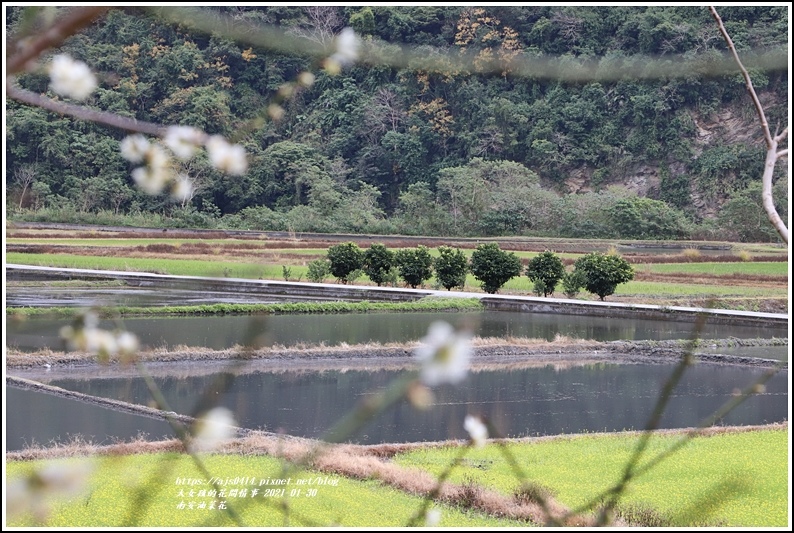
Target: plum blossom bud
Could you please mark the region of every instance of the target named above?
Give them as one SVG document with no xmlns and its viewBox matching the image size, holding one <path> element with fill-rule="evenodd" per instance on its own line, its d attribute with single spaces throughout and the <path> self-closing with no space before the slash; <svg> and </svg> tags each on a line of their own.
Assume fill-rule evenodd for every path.
<svg viewBox="0 0 794 533">
<path fill-rule="evenodd" d="M 187 126 L 169 126 L 162 140 L 176 157 L 184 161 L 191 159 L 195 153 L 196 150 L 203 142 L 205 134 L 199 130 L 195 128 Z"/>
<path fill-rule="evenodd" d="M 120 144 L 121 155 L 127 160 L 133 163 L 139 163 L 143 161 L 150 147 L 150 142 L 142 135 L 136 134 L 125 137 Z"/>
<path fill-rule="evenodd" d="M 244 148 L 240 145 L 230 145 L 223 136 L 214 135 L 207 141 L 206 146 L 211 163 L 217 168 L 222 171 L 232 175 L 241 175 L 245 173 L 248 165 Z"/>
<path fill-rule="evenodd" d="M 83 100 L 89 96 L 97 87 L 97 79 L 86 64 L 80 61 L 76 61 L 69 56 L 64 54 L 59 54 L 54 57 L 49 67 L 50 81 L 50 87 L 57 94 L 79 100 Z"/>
<path fill-rule="evenodd" d="M 479 418 L 469 415 L 464 419 L 464 428 L 469 434 L 472 441 L 476 447 L 481 447 L 485 446 L 488 436 L 488 432 L 487 428 Z"/>
<path fill-rule="evenodd" d="M 277 121 L 281 120 L 285 116 L 285 111 L 283 107 L 277 104 L 270 104 L 268 107 L 268 113 L 272 120 Z"/>
<path fill-rule="evenodd" d="M 422 410 L 428 409 L 432 404 L 434 400 L 433 392 L 426 386 L 417 381 L 410 385 L 406 393 L 406 395 L 410 403 L 416 408 Z"/>
<path fill-rule="evenodd" d="M 202 417 L 196 421 L 193 438 L 190 443 L 189 448 L 191 452 L 204 452 L 213 450 L 219 446 L 222 441 L 234 437 L 236 433 L 235 422 L 232 412 L 228 409 L 223 407 L 215 407 L 209 411 Z"/>
<path fill-rule="evenodd" d="M 298 75 L 297 80 L 300 85 L 304 87 L 310 87 L 314 84 L 315 80 L 315 76 L 311 72 L 305 71 Z"/>
</svg>

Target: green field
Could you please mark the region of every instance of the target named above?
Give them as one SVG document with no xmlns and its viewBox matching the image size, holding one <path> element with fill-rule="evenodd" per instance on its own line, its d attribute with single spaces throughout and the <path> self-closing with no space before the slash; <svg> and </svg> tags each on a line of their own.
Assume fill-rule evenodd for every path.
<svg viewBox="0 0 794 533">
<path fill-rule="evenodd" d="M 727 434 L 698 438 L 633 482 L 627 494 L 626 503 L 651 507 L 675 524 L 686 525 L 701 523 L 741 526 L 785 526 L 787 522 L 788 450 L 788 437 L 785 429 Z M 524 470 L 528 479 L 552 489 L 561 502 L 572 507 L 583 505 L 615 482 L 636 442 L 636 437 L 598 435 L 542 441 L 531 444 L 510 444 L 509 449 Z M 516 476 L 495 445 L 469 452 L 462 467 L 453 473 L 451 480 L 459 483 L 468 480 L 506 494 L 512 494 L 520 484 Z M 438 475 L 458 452 L 453 448 L 428 448 L 398 456 L 395 460 L 401 465 L 419 467 Z M 651 441 L 647 457 L 652 457 L 673 444 L 680 437 L 656 435 Z"/>
<path fill-rule="evenodd" d="M 287 479 L 291 484 L 282 486 L 236 485 L 226 485 L 227 496 L 224 501 L 240 515 L 243 525 L 261 527 L 302 526 L 394 527 L 405 526 L 422 504 L 422 500 L 373 481 L 360 481 L 334 475 L 306 472 L 283 474 L 280 460 L 264 456 L 215 456 L 206 457 L 206 465 L 209 472 L 223 478 L 250 477 L 258 479 Z M 197 508 L 201 501 L 208 505 L 213 498 L 208 496 L 190 495 L 190 486 L 176 484 L 177 478 L 204 479 L 188 456 L 164 455 L 136 455 L 105 459 L 72 459 L 7 463 L 7 485 L 13 489 L 13 480 L 47 464 L 71 464 L 90 461 L 96 468 L 91 476 L 88 494 L 53 503 L 53 512 L 45 526 L 50 527 L 109 527 L 132 526 L 156 527 L 191 526 L 231 526 L 236 524 L 222 511 Z M 442 513 L 441 525 L 465 527 L 501 527 L 526 525 L 520 522 L 489 517 L 469 510 L 437 505 Z M 315 479 L 319 477 L 338 481 L 336 485 L 299 485 L 297 479 Z M 8 526 L 29 526 L 37 524 L 28 516 L 21 515 L 6 522 Z M 230 497 L 230 489 L 247 488 L 245 497 Z M 266 488 L 285 489 L 285 495 L 266 496 Z M 145 505 L 134 500 L 142 494 L 150 498 Z M 316 488 L 316 495 L 311 495 L 308 488 Z M 280 507 L 288 505 L 288 515 Z M 180 502 L 185 502 L 185 509 L 179 509 Z M 194 503 L 194 510 L 188 507 L 189 501 Z M 254 487 L 260 492 L 252 496 Z"/>
<path fill-rule="evenodd" d="M 702 263 L 682 263 L 648 264 L 635 266 L 635 269 L 650 273 L 681 274 L 726 275 L 740 274 L 745 275 L 776 276 L 788 276 L 788 262 L 737 262 L 733 263 L 717 262 L 704 262 Z"/>
<path fill-rule="evenodd" d="M 281 265 L 185 259 L 157 259 L 102 257 L 62 254 L 34 254 L 11 252 L 6 257 L 7 263 L 73 268 L 130 271 L 205 277 L 234 277 L 238 278 L 284 280 Z M 686 284 L 632 281 L 618 286 L 615 295 L 631 297 L 636 296 L 655 299 L 678 297 L 740 297 L 787 298 L 787 288 L 767 288 L 744 286 L 732 286 L 728 284 Z M 525 276 L 519 276 L 507 282 L 501 292 L 508 292 L 532 295 L 532 282 Z M 307 266 L 290 266 L 292 280 L 306 280 Z M 672 268 L 669 272 L 685 272 L 690 268 L 697 268 L 700 264 L 654 265 Z M 466 290 L 478 290 L 480 285 L 473 276 L 467 275 Z M 755 263 L 728 263 L 744 270 L 748 274 L 753 272 Z M 776 272 L 784 263 L 757 263 L 761 265 L 776 265 L 769 268 Z M 587 297 L 587 293 L 583 291 L 578 298 Z M 367 282 L 366 276 L 356 282 Z M 426 286 L 433 287 L 433 279 Z M 558 292 L 554 297 L 565 297 Z M 333 282 L 334 278 L 330 277 L 325 281 Z"/>
<path fill-rule="evenodd" d="M 709 525 L 752 527 L 785 527 L 788 519 L 788 431 L 777 429 L 699 437 L 633 481 L 619 506 L 624 509 L 637 508 L 649 509 L 666 524 L 682 526 Z M 86 494 L 53 502 L 48 526 L 93 527 L 132 525 L 155 527 L 202 525 L 233 525 L 228 516 L 216 510 L 179 508 L 181 502 L 207 502 L 213 498 L 188 491 L 192 487 L 175 483 L 178 478 L 204 479 L 190 459 L 184 455 L 161 454 L 92 459 L 69 459 L 7 463 L 6 479 L 10 490 L 16 490 L 13 480 L 49 465 L 82 464 L 89 460 L 94 467 Z M 209 473 L 223 478 L 290 479 L 283 496 L 265 497 L 260 483 L 226 484 L 226 501 L 239 513 L 245 525 L 263 527 L 298 526 L 403 527 L 421 506 L 421 500 L 375 481 L 358 481 L 333 474 L 310 472 L 284 474 L 279 460 L 264 456 L 210 455 L 205 458 Z M 508 445 L 527 479 L 552 491 L 556 498 L 571 508 L 581 507 L 615 482 L 638 437 L 620 434 L 580 436 Z M 450 482 L 493 489 L 510 496 L 521 483 L 498 445 L 489 445 L 481 449 L 471 449 L 449 478 Z M 421 468 L 438 476 L 461 450 L 454 448 L 426 448 L 398 455 L 392 460 L 401 466 Z M 442 526 L 475 527 L 514 527 L 528 524 L 489 517 L 464 508 L 433 504 L 442 511 Z M 646 457 L 651 457 L 669 447 L 680 437 L 658 435 L 652 438 Z M 296 479 L 335 479 L 335 485 L 315 485 L 316 494 L 310 493 Z M 16 515 L 6 523 L 10 526 L 35 526 L 30 516 Z M 247 488 L 247 496 L 230 496 L 231 488 Z M 134 497 L 143 495 L 150 499 L 133 503 Z M 290 510 L 285 522 L 284 503 Z M 259 488 L 258 494 L 251 496 L 252 488 Z"/>
</svg>

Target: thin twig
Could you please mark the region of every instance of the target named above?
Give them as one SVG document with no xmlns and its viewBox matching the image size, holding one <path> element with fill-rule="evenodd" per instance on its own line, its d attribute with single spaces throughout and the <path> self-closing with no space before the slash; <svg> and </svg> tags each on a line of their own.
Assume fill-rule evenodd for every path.
<svg viewBox="0 0 794 533">
<path fill-rule="evenodd" d="M 7 79 L 6 95 L 15 100 L 51 111 L 58 114 L 71 116 L 75 118 L 100 124 L 123 130 L 155 136 L 162 136 L 166 130 L 165 126 L 121 116 L 114 113 L 100 111 L 77 105 L 51 99 L 24 89 L 13 83 L 13 79 Z"/>
<path fill-rule="evenodd" d="M 6 67 L 6 75 L 13 75 L 26 69 L 29 63 L 37 60 L 44 51 L 62 44 L 67 38 L 77 33 L 91 24 L 111 8 L 104 6 L 86 6 L 73 9 L 64 16 L 56 20 L 52 25 L 30 41 L 26 41 L 24 36 L 15 36 L 14 43 L 18 50 L 7 58 Z"/>
</svg>

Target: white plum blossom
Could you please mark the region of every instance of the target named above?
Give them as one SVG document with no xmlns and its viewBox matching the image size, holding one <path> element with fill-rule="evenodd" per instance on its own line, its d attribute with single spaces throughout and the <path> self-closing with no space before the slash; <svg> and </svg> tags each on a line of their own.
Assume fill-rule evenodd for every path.
<svg viewBox="0 0 794 533">
<path fill-rule="evenodd" d="M 162 140 L 165 144 L 178 159 L 185 161 L 191 159 L 195 153 L 196 149 L 203 143 L 205 134 L 198 129 L 188 126 L 169 126 Z"/>
<path fill-rule="evenodd" d="M 194 434 L 189 447 L 191 452 L 204 452 L 213 450 L 224 440 L 234 437 L 236 433 L 235 422 L 232 412 L 228 409 L 223 407 L 215 407 L 209 411 L 202 417 L 196 421 Z"/>
<path fill-rule="evenodd" d="M 29 513 L 39 522 L 45 521 L 49 515 L 50 507 L 54 499 L 71 498 L 78 496 L 87 489 L 89 479 L 95 467 L 93 461 L 82 460 L 77 462 L 62 463 L 64 462 L 53 463 L 36 470 L 24 477 L 9 482 L 7 488 L 7 511 L 10 516 L 21 515 Z"/>
<path fill-rule="evenodd" d="M 169 156 L 163 148 L 157 144 L 152 144 L 146 152 L 145 154 L 145 158 L 147 165 L 153 173 L 163 172 L 167 172 L 170 161 Z"/>
<path fill-rule="evenodd" d="M 246 172 L 248 165 L 244 148 L 240 145 L 232 145 L 223 137 L 218 135 L 214 135 L 207 141 L 206 146 L 210 160 L 213 166 L 231 175 L 241 175 Z"/>
<path fill-rule="evenodd" d="M 100 362 L 108 362 L 110 358 L 117 355 L 128 356 L 135 354 L 139 348 L 138 338 L 133 334 L 123 330 L 109 331 L 98 328 L 99 320 L 97 315 L 92 311 L 88 311 L 78 320 L 75 326 L 65 326 L 60 329 L 60 337 L 66 341 L 69 349 L 85 351 L 97 355 Z"/>
<path fill-rule="evenodd" d="M 120 354 L 127 355 L 131 355 L 137 352 L 139 348 L 139 342 L 137 336 L 127 331 L 122 331 L 116 335 L 116 343 Z"/>
<path fill-rule="evenodd" d="M 138 167 L 132 171 L 131 175 L 136 185 L 148 194 L 153 195 L 159 194 L 164 190 L 168 175 L 160 171 L 154 171 L 147 167 Z"/>
<path fill-rule="evenodd" d="M 173 182 L 171 188 L 171 197 L 180 201 L 185 201 L 189 199 L 193 191 L 193 187 L 189 177 L 181 173 Z"/>
<path fill-rule="evenodd" d="M 485 446 L 488 435 L 488 431 L 486 426 L 479 418 L 469 415 L 467 415 L 464 421 L 464 428 L 468 433 L 475 446 L 480 447 Z"/>
<path fill-rule="evenodd" d="M 89 96 L 97 87 L 98 83 L 96 78 L 89 68 L 84 62 L 74 60 L 70 56 L 63 54 L 59 54 L 54 57 L 49 67 L 50 81 L 50 87 L 55 93 L 72 98 L 76 100 L 83 100 Z"/>
<path fill-rule="evenodd" d="M 422 366 L 420 373 L 421 380 L 428 386 L 433 386 L 443 383 L 457 383 L 463 380 L 467 374 L 471 354 L 470 337 L 467 333 L 456 332 L 447 322 L 437 321 L 431 324 L 428 330 L 428 334 L 423 338 L 415 353 Z"/>
<path fill-rule="evenodd" d="M 150 148 L 151 144 L 143 135 L 137 134 L 125 137 L 120 144 L 121 155 L 127 160 L 133 163 L 138 163 L 142 162 Z"/>
<path fill-rule="evenodd" d="M 441 516 L 441 512 L 438 508 L 433 508 L 427 510 L 425 514 L 425 527 L 435 527 L 440 524 Z"/>
<path fill-rule="evenodd" d="M 336 52 L 330 57 L 344 67 L 356 62 L 359 57 L 360 40 L 353 29 L 349 27 L 345 27 L 336 37 Z"/>
</svg>

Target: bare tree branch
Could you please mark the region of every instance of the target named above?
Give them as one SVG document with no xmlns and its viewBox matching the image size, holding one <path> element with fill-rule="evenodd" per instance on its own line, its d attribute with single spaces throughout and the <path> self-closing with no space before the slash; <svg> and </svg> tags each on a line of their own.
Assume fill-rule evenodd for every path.
<svg viewBox="0 0 794 533">
<path fill-rule="evenodd" d="M 57 113 L 74 117 L 81 120 L 90 121 L 123 130 L 155 136 L 161 136 L 167 131 L 165 127 L 157 124 L 138 120 L 118 115 L 114 113 L 106 112 L 90 109 L 85 107 L 51 99 L 21 88 L 9 80 L 7 84 L 6 95 L 12 99 Z"/>
<path fill-rule="evenodd" d="M 77 8 L 71 11 L 41 34 L 32 40 L 28 40 L 24 38 L 16 39 L 14 43 L 17 50 L 12 50 L 10 45 L 6 66 L 6 75 L 15 74 L 25 69 L 29 62 L 36 61 L 45 50 L 59 45 L 66 39 L 93 23 L 99 17 L 112 8 L 100 6 L 90 6 Z"/>
<path fill-rule="evenodd" d="M 720 30 L 745 80 L 747 88 L 755 106 L 761 125 L 767 147 L 767 152 L 762 179 L 762 200 L 764 208 L 770 221 L 786 244 L 790 243 L 788 229 L 775 208 L 772 193 L 772 179 L 777 159 L 788 155 L 788 149 L 777 152 L 778 142 L 782 141 L 788 133 L 788 126 L 778 136 L 772 137 L 764 111 L 753 85 L 749 74 L 740 59 L 733 43 L 719 15 L 714 7 L 710 6 L 710 11 L 717 22 Z"/>
</svg>

